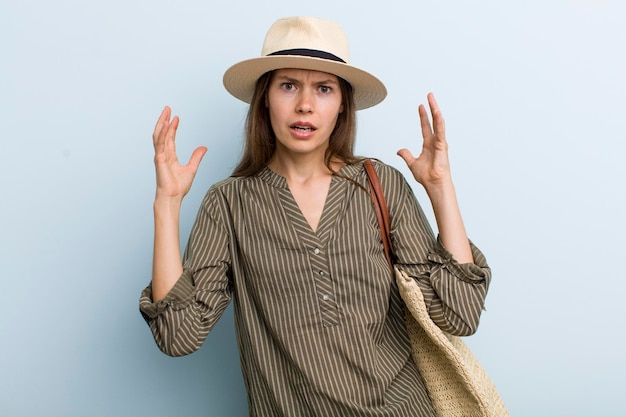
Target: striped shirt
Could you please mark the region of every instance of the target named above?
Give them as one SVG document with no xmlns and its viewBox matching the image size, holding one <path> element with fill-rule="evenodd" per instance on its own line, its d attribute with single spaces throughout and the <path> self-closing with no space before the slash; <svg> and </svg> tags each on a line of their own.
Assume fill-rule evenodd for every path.
<svg viewBox="0 0 626 417">
<path fill-rule="evenodd" d="M 164 300 L 152 303 L 150 286 L 141 293 L 140 308 L 160 349 L 168 355 L 185 355 L 198 349 L 232 298 L 243 374 L 248 393 L 250 414 L 255 417 L 302 416 L 390 416 L 434 416 L 428 395 L 410 354 L 410 345 L 404 325 L 402 302 L 385 257 L 379 228 L 369 194 L 366 174 L 362 163 L 345 166 L 333 177 L 318 228 L 315 232 L 311 229 L 290 192 L 286 180 L 266 167 L 255 176 L 230 178 L 212 186 L 203 200 L 184 255 L 184 273 Z M 442 329 L 453 334 L 466 335 L 476 331 L 490 279 L 490 271 L 481 252 L 472 244 L 475 264 L 458 264 L 435 237 L 409 185 L 396 169 L 375 161 L 389 208 L 393 242 L 399 267 L 417 280 L 424 293 L 431 316 Z M 341 176 L 349 178 L 362 185 L 364 190 Z"/>
</svg>

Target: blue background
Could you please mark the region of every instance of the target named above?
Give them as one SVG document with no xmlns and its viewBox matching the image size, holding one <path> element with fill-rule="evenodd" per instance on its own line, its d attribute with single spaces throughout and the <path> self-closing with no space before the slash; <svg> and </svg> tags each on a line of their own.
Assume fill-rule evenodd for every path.
<svg viewBox="0 0 626 417">
<path fill-rule="evenodd" d="M 469 235 L 489 257 L 495 276 L 479 332 L 467 340 L 493 378 L 513 416 L 624 416 L 623 401 L 626 341 L 623 331 L 625 282 L 622 262 L 625 245 L 624 184 L 626 65 L 625 5 L 617 1 L 398 1 L 347 3 L 323 0 L 312 3 L 243 1 L 233 2 L 118 0 L 101 1 L 27 0 L 0 3 L 0 182 L 0 416 L 246 416 L 247 410 L 230 307 L 199 353 L 175 360 L 160 353 L 138 311 L 138 293 L 150 281 L 154 176 L 151 130 L 163 106 L 170 105 L 181 118 L 178 151 L 184 161 L 199 144 L 210 148 L 182 210 L 181 238 L 185 243 L 201 198 L 212 183 L 229 175 L 239 157 L 246 106 L 228 95 L 221 85 L 222 73 L 234 62 L 259 55 L 264 34 L 276 17 L 308 14 L 338 21 L 350 37 L 353 63 L 378 75 L 388 86 L 389 96 L 380 106 L 359 113 L 358 153 L 382 159 L 408 173 L 395 153 L 401 146 L 420 151 L 417 105 L 433 90 L 446 118 L 455 182 Z M 414 189 L 430 217 L 430 206 L 418 184 Z"/>
</svg>

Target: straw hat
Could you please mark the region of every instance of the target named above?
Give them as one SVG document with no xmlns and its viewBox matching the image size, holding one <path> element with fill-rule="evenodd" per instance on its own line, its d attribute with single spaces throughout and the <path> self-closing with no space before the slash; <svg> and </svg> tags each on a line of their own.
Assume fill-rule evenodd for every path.
<svg viewBox="0 0 626 417">
<path fill-rule="evenodd" d="M 348 81 L 353 87 L 356 110 L 368 108 L 381 102 L 387 94 L 384 84 L 373 75 L 350 64 L 349 49 L 347 37 L 339 25 L 332 21 L 307 17 L 291 17 L 277 20 L 267 32 L 260 57 L 242 61 L 230 67 L 224 74 L 223 83 L 230 94 L 247 103 L 251 101 L 257 79 L 265 73 L 272 70 L 289 68 L 313 70 L 331 73 Z"/>
</svg>

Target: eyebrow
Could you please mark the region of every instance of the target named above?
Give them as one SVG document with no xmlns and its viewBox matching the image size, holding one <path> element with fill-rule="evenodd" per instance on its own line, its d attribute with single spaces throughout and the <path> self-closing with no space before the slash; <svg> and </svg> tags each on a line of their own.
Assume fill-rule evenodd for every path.
<svg viewBox="0 0 626 417">
<path fill-rule="evenodd" d="M 298 79 L 294 78 L 284 75 L 276 75 L 275 78 L 276 80 L 285 81 L 293 83 L 302 83 L 302 81 Z M 313 83 L 319 85 L 328 84 L 339 84 L 339 82 L 331 78 L 327 78 L 329 79 L 324 79 L 317 81 Z"/>
</svg>

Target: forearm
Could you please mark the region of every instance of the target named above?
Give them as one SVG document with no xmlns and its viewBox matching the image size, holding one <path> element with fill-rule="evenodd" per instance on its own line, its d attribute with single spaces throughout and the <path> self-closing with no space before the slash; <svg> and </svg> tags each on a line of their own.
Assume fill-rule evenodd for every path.
<svg viewBox="0 0 626 417">
<path fill-rule="evenodd" d="M 451 253 L 456 261 L 460 263 L 473 263 L 474 261 L 469 241 L 461 215 L 454 186 L 451 179 L 435 186 L 427 187 L 426 191 L 431 201 L 441 241 L 446 249 Z"/>
<path fill-rule="evenodd" d="M 162 199 L 156 198 L 154 205 L 154 223 L 155 227 L 154 238 L 153 264 L 152 275 L 152 291 L 153 301 L 162 300 L 173 287 L 183 272 L 180 243 L 179 227 L 180 207 L 180 201 L 169 199 Z"/>
</svg>

